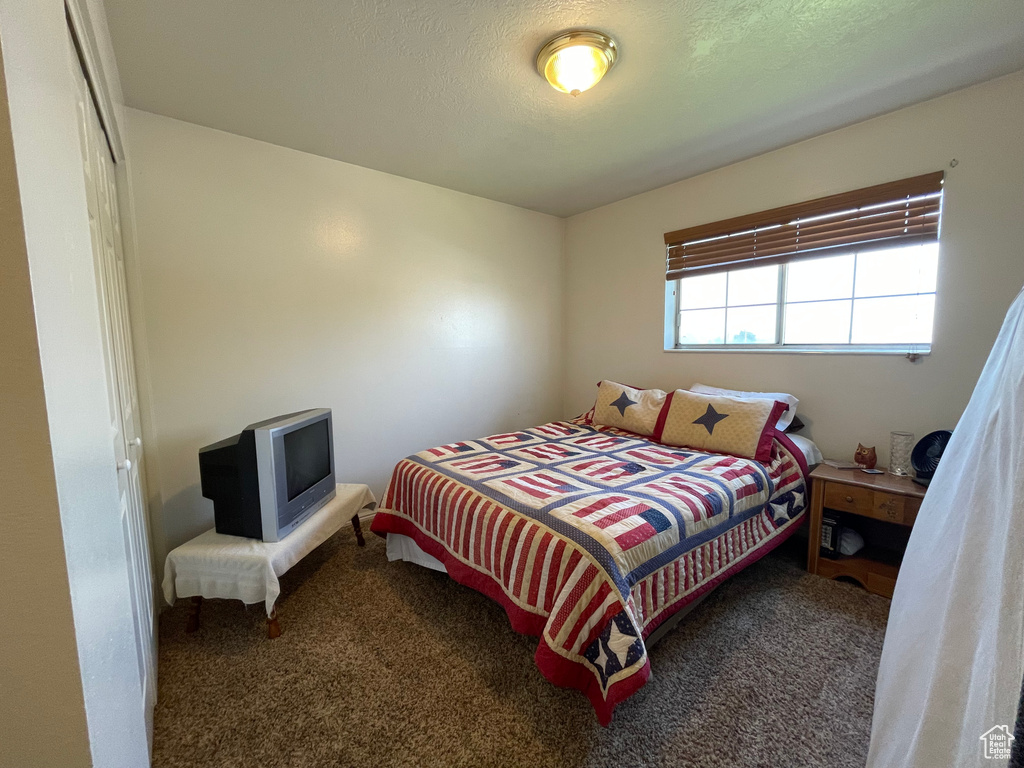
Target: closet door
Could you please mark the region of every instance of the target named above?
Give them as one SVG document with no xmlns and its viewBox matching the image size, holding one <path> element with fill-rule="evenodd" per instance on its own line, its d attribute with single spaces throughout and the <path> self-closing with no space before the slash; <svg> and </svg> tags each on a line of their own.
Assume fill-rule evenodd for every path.
<svg viewBox="0 0 1024 768">
<path fill-rule="evenodd" d="M 121 231 L 113 160 L 84 73 L 72 50 L 72 62 L 78 85 L 78 113 L 97 288 L 103 333 L 104 356 L 107 376 L 111 433 L 116 459 L 120 501 L 119 511 L 128 568 L 127 575 L 132 601 L 140 684 L 146 709 L 144 715 L 149 726 L 155 699 L 156 646 L 152 572 L 148 524 L 141 479 L 143 453 Z"/>
</svg>

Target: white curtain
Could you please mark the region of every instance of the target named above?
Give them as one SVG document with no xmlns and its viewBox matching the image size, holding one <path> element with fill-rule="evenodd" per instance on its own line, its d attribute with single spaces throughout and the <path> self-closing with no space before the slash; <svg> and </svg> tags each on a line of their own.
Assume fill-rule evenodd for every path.
<svg viewBox="0 0 1024 768">
<path fill-rule="evenodd" d="M 897 581 L 878 675 L 868 768 L 937 768 L 949 766 L 1006 766 L 1008 760 L 984 758 L 982 736 L 998 725 L 1014 730 L 1024 671 L 1024 370 L 1024 290 L 1011 306 L 969 403 L 953 435 L 921 507 Z"/>
</svg>

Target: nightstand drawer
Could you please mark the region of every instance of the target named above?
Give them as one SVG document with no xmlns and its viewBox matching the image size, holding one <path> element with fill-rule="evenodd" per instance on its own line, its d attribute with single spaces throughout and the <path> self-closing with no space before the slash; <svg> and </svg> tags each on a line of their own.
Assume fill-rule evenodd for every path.
<svg viewBox="0 0 1024 768">
<path fill-rule="evenodd" d="M 824 507 L 831 509 L 858 514 L 869 514 L 873 507 L 874 490 L 829 482 L 825 486 L 825 496 Z"/>
<path fill-rule="evenodd" d="M 830 482 L 825 485 L 824 507 L 900 524 L 910 525 L 916 516 L 919 504 L 916 499 L 909 499 L 904 496 L 859 487 Z"/>
</svg>

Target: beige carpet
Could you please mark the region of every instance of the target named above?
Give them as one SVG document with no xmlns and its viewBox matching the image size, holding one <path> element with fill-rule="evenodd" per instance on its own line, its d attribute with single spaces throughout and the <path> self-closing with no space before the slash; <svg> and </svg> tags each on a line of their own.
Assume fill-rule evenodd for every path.
<svg viewBox="0 0 1024 768">
<path fill-rule="evenodd" d="M 441 575 L 406 563 L 386 563 L 383 542 L 371 534 L 364 549 L 356 548 L 350 529 L 334 537 L 285 576 L 279 610 L 284 635 L 270 642 L 265 638 L 263 609 L 231 601 L 207 601 L 200 632 L 184 635 L 187 600 L 162 615 L 154 766 L 643 766 L 743 767 L 863 766 L 867 749 L 874 682 L 889 602 L 853 586 L 812 577 L 801 571 L 799 545 L 784 547 L 723 585 L 651 651 L 652 679 L 636 696 L 618 707 L 611 728 L 600 728 L 584 695 L 549 685 L 533 664 L 536 639 L 515 634 L 499 605 Z"/>
</svg>

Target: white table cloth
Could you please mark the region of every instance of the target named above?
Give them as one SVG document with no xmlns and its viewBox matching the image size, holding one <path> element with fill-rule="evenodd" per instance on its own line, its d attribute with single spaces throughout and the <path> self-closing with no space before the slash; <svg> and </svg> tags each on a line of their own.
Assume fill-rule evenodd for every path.
<svg viewBox="0 0 1024 768">
<path fill-rule="evenodd" d="M 362 510 L 372 510 L 377 503 L 368 486 L 360 484 L 338 484 L 335 497 L 283 540 L 272 542 L 220 534 L 211 529 L 171 551 L 166 560 L 163 583 L 164 597 L 172 605 L 177 597 L 201 596 L 205 598 L 237 599 L 249 604 L 264 602 L 268 617 L 272 614 L 276 600 L 280 593 L 279 577 L 346 524 Z"/>
</svg>

